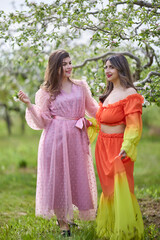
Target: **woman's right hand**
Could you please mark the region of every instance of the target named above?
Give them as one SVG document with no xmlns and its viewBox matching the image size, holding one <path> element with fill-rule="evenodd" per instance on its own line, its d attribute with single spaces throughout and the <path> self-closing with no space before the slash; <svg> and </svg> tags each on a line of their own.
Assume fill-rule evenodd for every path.
<svg viewBox="0 0 160 240">
<path fill-rule="evenodd" d="M 127 152 L 126 154 L 125 150 L 121 150 L 119 156 L 121 156 L 121 160 L 125 159 L 127 156 Z"/>
<path fill-rule="evenodd" d="M 29 97 L 28 97 L 21 89 L 18 94 L 18 96 L 19 100 L 23 102 L 24 103 L 29 107 L 31 104 Z"/>
</svg>

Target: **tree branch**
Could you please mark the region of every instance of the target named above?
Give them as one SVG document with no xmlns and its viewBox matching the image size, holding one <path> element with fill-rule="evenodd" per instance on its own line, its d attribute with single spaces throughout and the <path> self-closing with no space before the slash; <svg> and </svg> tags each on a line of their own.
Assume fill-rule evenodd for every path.
<svg viewBox="0 0 160 240">
<path fill-rule="evenodd" d="M 97 60 L 106 58 L 108 55 L 112 55 L 121 54 L 129 57 L 135 60 L 136 62 L 136 69 L 134 75 L 133 73 L 133 78 L 136 80 L 140 79 L 141 67 L 141 63 L 140 59 L 131 53 L 129 52 L 109 52 L 107 53 L 106 53 L 100 56 L 86 59 L 82 64 L 76 65 L 72 67 L 75 68 L 80 68 L 86 65 L 87 63 L 88 62 L 93 61 L 97 61 Z"/>
<path fill-rule="evenodd" d="M 151 66 L 153 62 L 154 52 L 153 48 L 152 48 L 146 44 L 145 49 L 146 47 L 146 57 L 150 58 L 149 59 L 148 63 L 143 66 L 142 68 L 145 69 Z"/>
<path fill-rule="evenodd" d="M 113 55 L 120 54 L 125 55 L 133 59 L 137 62 L 137 68 L 139 68 L 140 70 L 141 64 L 140 59 L 132 54 L 133 53 L 125 52 L 108 52 L 100 56 L 86 59 L 82 64 L 77 65 L 73 66 L 74 69 L 83 67 L 84 66 L 88 63 L 87 62 L 93 61 L 97 61 L 97 60 L 106 58 L 108 55 Z"/>
<path fill-rule="evenodd" d="M 137 5 L 142 7 L 153 8 L 160 8 L 160 4 L 154 4 L 143 1 L 139 1 L 137 0 L 132 2 L 133 5 Z M 128 1 L 122 1 L 124 2 L 119 2 L 113 4 L 115 5 L 128 4 Z"/>
<path fill-rule="evenodd" d="M 150 76 L 151 77 L 153 75 L 160 76 L 160 72 L 158 72 L 150 71 L 152 72 L 148 73 L 147 77 L 141 81 L 134 82 L 134 85 L 137 86 L 141 84 L 145 84 L 147 82 L 151 82 Z"/>
<path fill-rule="evenodd" d="M 158 58 L 156 54 L 154 54 L 156 62 L 157 62 L 158 67 L 160 67 L 160 64 Z"/>
</svg>

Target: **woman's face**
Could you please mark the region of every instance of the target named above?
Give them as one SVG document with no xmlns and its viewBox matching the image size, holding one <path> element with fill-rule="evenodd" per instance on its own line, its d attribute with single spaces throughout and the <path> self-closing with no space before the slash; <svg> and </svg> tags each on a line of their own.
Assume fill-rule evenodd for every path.
<svg viewBox="0 0 160 240">
<path fill-rule="evenodd" d="M 71 76 L 72 70 L 72 65 L 70 57 L 66 57 L 68 58 L 64 58 L 62 63 L 63 73 L 63 78 L 69 78 Z"/>
<path fill-rule="evenodd" d="M 119 81 L 119 79 L 118 70 L 113 66 L 109 60 L 106 62 L 105 68 L 105 72 L 107 80 L 113 82 L 113 83 Z"/>
</svg>

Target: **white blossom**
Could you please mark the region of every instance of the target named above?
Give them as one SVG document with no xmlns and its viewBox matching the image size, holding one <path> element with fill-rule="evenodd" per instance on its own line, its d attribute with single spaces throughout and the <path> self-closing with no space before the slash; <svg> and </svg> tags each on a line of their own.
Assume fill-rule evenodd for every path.
<svg viewBox="0 0 160 240">
<path fill-rule="evenodd" d="M 99 88 L 98 86 L 96 92 L 99 92 Z"/>
<path fill-rule="evenodd" d="M 19 99 L 19 97 L 18 99 L 15 95 L 13 98 L 15 102 L 21 101 Z"/>
<path fill-rule="evenodd" d="M 144 104 L 143 105 L 147 106 L 151 104 L 144 98 Z"/>
<path fill-rule="evenodd" d="M 98 72 L 97 71 L 97 69 L 96 68 L 92 68 L 91 72 L 92 71 L 94 73 Z"/>
<path fill-rule="evenodd" d="M 94 81 L 91 81 L 90 84 L 91 87 L 95 86 L 94 85 Z"/>
<path fill-rule="evenodd" d="M 147 82 L 144 87 L 145 91 L 147 89 L 150 89 L 150 86 Z"/>
<path fill-rule="evenodd" d="M 105 87 L 105 83 L 101 82 L 100 84 L 99 82 L 99 86 L 103 88 Z"/>
<path fill-rule="evenodd" d="M 82 80 L 86 81 L 87 80 L 86 76 L 82 76 Z"/>
</svg>

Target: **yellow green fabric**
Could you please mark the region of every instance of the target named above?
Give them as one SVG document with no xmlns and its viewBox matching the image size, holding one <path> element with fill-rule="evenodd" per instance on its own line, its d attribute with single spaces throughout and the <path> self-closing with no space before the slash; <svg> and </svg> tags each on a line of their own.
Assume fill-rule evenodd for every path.
<svg viewBox="0 0 160 240">
<path fill-rule="evenodd" d="M 102 193 L 101 195 L 98 212 L 97 219 L 97 235 L 100 237 L 112 240 L 127 240 L 134 239 L 138 240 L 143 239 L 143 235 L 144 229 L 143 222 L 141 214 L 138 203 L 133 193 L 130 192 L 127 179 L 125 172 L 115 174 L 115 182 L 114 193 L 111 197 L 106 196 Z"/>
<path fill-rule="evenodd" d="M 96 138 L 99 131 L 99 126 L 96 119 L 94 118 L 87 118 L 87 120 L 88 120 L 93 124 L 87 128 L 87 131 L 90 143 L 93 143 Z"/>
<path fill-rule="evenodd" d="M 122 145 L 121 150 L 125 150 L 126 152 L 128 157 L 130 157 L 132 161 L 136 161 L 137 155 L 137 145 L 141 137 L 142 131 L 142 124 L 141 113 L 137 112 L 135 113 L 133 113 L 126 116 L 126 126 L 124 134 L 123 142 Z"/>
</svg>

